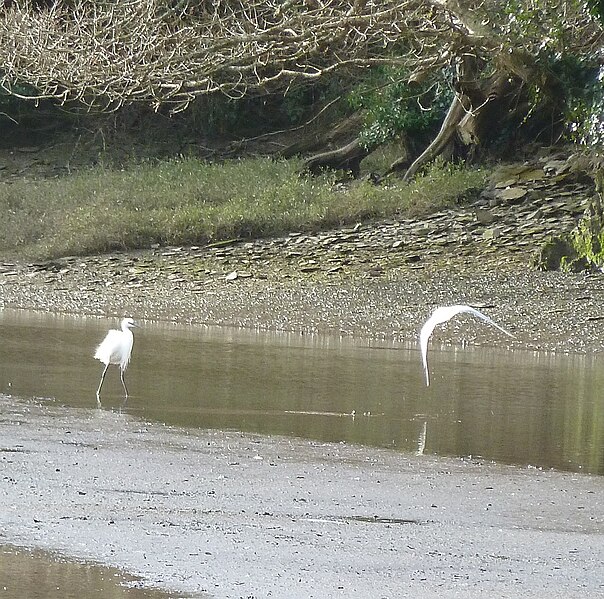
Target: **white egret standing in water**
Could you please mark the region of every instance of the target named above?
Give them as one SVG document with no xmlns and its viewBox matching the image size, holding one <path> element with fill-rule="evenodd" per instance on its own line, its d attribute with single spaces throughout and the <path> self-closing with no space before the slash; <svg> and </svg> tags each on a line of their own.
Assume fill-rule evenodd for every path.
<svg viewBox="0 0 604 599">
<path fill-rule="evenodd" d="M 427 355 L 429 338 L 432 334 L 435 327 L 449 320 L 458 314 L 463 313 L 467 313 L 483 320 L 500 330 L 511 337 L 515 336 L 507 331 L 483 313 L 476 309 L 466 305 L 454 305 L 436 308 L 430 317 L 423 326 L 420 332 L 420 347 L 422 356 L 422 360 L 426 378 L 426 386 L 430 385 Z"/>
<path fill-rule="evenodd" d="M 131 318 L 124 318 L 121 322 L 121 330 L 109 330 L 106 336 L 97 348 L 93 357 L 105 364 L 105 365 L 97 391 L 97 401 L 99 398 L 102 385 L 107 371 L 110 364 L 119 365 L 120 371 L 120 377 L 125 393 L 125 397 L 128 397 L 128 392 L 124 378 L 124 373 L 129 363 L 134 340 L 133 334 L 130 328 L 140 326 Z"/>
</svg>

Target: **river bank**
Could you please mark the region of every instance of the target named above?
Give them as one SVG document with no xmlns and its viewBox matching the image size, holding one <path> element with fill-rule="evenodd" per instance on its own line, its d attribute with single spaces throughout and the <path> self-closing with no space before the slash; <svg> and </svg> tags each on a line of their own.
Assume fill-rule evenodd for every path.
<svg viewBox="0 0 604 599">
<path fill-rule="evenodd" d="M 192 430 L 151 423 L 108 409 L 71 409 L 32 400 L 0 396 L 3 469 L 0 504 L 3 543 L 58 552 L 65 557 L 113 566 L 142 577 L 143 584 L 197 597 L 236 598 L 417 597 L 421 599 L 464 597 L 592 597 L 603 593 L 604 528 L 601 505 L 602 478 L 471 460 L 421 456 L 357 446 L 223 431 Z M 94 257 L 71 257 L 43 263 L 5 262 L 0 267 L 0 300 L 3 307 L 119 318 L 126 313 L 140 319 L 406 341 L 415 339 L 422 322 L 436 305 L 466 302 L 480 307 L 517 336 L 511 340 L 494 330 L 460 318 L 435 335 L 434 342 L 482 344 L 553 351 L 596 352 L 604 349 L 602 314 L 604 279 L 599 273 L 573 275 L 539 271 L 530 266 L 537 245 L 551 233 L 572 229 L 585 206 L 585 187 L 562 197 L 559 190 L 525 197 L 521 180 L 498 189 L 523 201 L 483 197 L 473 204 L 422 219 L 370 223 L 344 229 L 251 242 L 237 241 L 206 247 L 159 248 Z"/>
<path fill-rule="evenodd" d="M 294 233 L 284 237 L 252 241 L 233 240 L 203 247 L 157 247 L 139 251 L 87 257 L 69 257 L 41 263 L 7 262 L 0 264 L 0 302 L 7 307 L 118 318 L 125 314 L 141 319 L 289 331 L 411 341 L 434 306 L 464 302 L 480 307 L 516 334 L 516 340 L 503 339 L 490 328 L 451 323 L 439 337 L 446 341 L 502 344 L 506 346 L 555 351 L 601 351 L 604 347 L 601 305 L 604 299 L 604 278 L 601 273 L 577 274 L 538 271 L 533 265 L 535 255 L 549 235 L 572 231 L 594 191 L 588 182 L 570 173 L 558 172 L 562 168 L 549 157 L 538 163 L 506 166 L 495 172 L 487 189 L 473 203 L 418 219 L 373 222 L 314 234 Z"/>
</svg>

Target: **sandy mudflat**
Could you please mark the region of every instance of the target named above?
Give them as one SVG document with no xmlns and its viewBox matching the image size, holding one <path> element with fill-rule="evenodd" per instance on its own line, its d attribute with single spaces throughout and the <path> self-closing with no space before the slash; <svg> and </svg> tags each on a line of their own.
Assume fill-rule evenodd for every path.
<svg viewBox="0 0 604 599">
<path fill-rule="evenodd" d="M 199 597 L 233 598 L 432 597 L 564 598 L 604 596 L 604 478 L 402 453 L 353 446 L 223 432 L 174 429 L 105 410 L 79 410 L 32 404 L 5 397 L 0 399 L 1 423 L 0 539 L 7 543 L 56 551 L 68 556 L 114 566 L 142 576 L 144 583 Z"/>
</svg>

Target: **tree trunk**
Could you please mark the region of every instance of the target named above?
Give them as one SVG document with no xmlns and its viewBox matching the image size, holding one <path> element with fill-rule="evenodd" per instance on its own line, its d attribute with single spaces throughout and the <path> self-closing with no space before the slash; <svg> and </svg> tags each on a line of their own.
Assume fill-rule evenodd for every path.
<svg viewBox="0 0 604 599">
<path fill-rule="evenodd" d="M 506 122 L 514 120 L 515 114 L 514 107 L 518 105 L 518 100 L 522 87 L 521 82 L 504 73 L 500 73 L 491 79 L 483 94 L 482 101 L 466 113 L 458 125 L 458 132 L 460 140 L 464 146 L 472 146 L 477 151 L 494 141 L 500 134 Z"/>
<path fill-rule="evenodd" d="M 403 180 L 407 181 L 414 176 L 417 171 L 425 164 L 433 160 L 444 151 L 455 135 L 457 127 L 464 114 L 464 110 L 463 99 L 456 95 L 453 100 L 437 136 L 418 158 L 413 162 L 404 175 Z M 386 174 L 393 172 L 393 167 L 397 166 L 397 160 L 388 170 Z"/>
<path fill-rule="evenodd" d="M 347 117 L 342 121 L 337 123 L 325 131 L 326 127 L 319 124 L 311 127 L 305 127 L 307 133 L 296 141 L 283 149 L 279 154 L 285 158 L 289 158 L 298 155 L 308 154 L 312 152 L 321 152 L 342 147 L 358 137 L 363 125 L 364 114 L 359 111 Z"/>
<path fill-rule="evenodd" d="M 506 73 L 499 73 L 488 81 L 487 86 L 479 86 L 475 79 L 467 78 L 459 80 L 457 93 L 453 100 L 437 135 L 431 143 L 408 168 L 404 175 L 403 180 L 410 180 L 420 168 L 440 155 L 449 147 L 457 146 L 452 156 L 474 159 L 500 136 L 505 126 L 517 122 L 515 128 L 520 126 L 524 112 L 518 113 L 518 100 L 522 93 L 522 82 Z M 400 170 L 405 161 L 396 161 L 389 168 L 386 174 Z"/>
<path fill-rule="evenodd" d="M 326 131 L 314 128 L 302 138 L 281 151 L 280 155 L 286 158 L 302 154 L 307 154 L 314 151 L 315 154 L 306 159 L 303 169 L 314 175 L 319 174 L 322 169 L 344 170 L 349 171 L 357 178 L 360 170 L 360 162 L 369 154 L 368 150 L 361 145 L 359 138 L 359 133 L 363 126 L 364 114 L 360 112 L 356 112 Z"/>
<path fill-rule="evenodd" d="M 345 170 L 351 172 L 354 178 L 358 178 L 360 171 L 360 162 L 371 152 L 362 146 L 358 137 L 351 142 L 342 147 L 315 155 L 304 162 L 304 169 L 315 175 L 319 174 L 322 169 Z"/>
<path fill-rule="evenodd" d="M 477 99 L 482 97 L 481 91 L 476 79 L 477 66 L 474 57 L 466 54 L 457 66 L 457 73 L 456 92 L 438 133 L 435 138 L 416 160 L 409 166 L 403 178 L 406 182 L 412 178 L 421 167 L 427 163 L 432 161 L 448 147 L 452 146 L 458 131 L 458 126 L 466 113 L 477 103 Z"/>
</svg>

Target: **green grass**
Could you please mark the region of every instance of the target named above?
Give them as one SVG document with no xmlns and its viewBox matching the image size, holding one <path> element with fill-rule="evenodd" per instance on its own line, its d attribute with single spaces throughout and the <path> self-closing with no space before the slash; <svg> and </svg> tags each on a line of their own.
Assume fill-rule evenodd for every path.
<svg viewBox="0 0 604 599">
<path fill-rule="evenodd" d="M 232 238 L 256 238 L 280 235 L 293 231 L 312 231 L 378 218 L 401 216 L 418 216 L 452 205 L 471 190 L 484 184 L 484 172 L 440 165 L 409 184 L 394 180 L 378 186 L 365 181 L 336 186 L 333 174 L 315 178 L 300 175 L 300 162 L 255 158 L 221 163 L 205 163 L 195 158 L 137 165 L 125 170 L 112 170 L 100 167 L 63 178 L 37 181 L 23 180 L 0 185 L 0 209 L 5 217 L 0 224 L 0 252 L 6 256 L 48 258 L 69 255 L 82 255 L 148 247 L 153 244 L 170 245 L 204 244 Z"/>
</svg>

